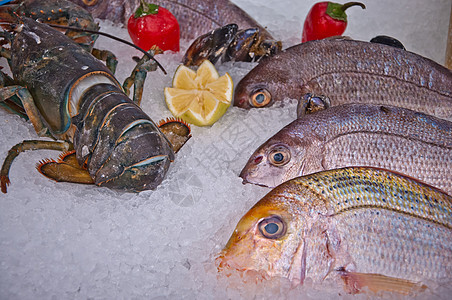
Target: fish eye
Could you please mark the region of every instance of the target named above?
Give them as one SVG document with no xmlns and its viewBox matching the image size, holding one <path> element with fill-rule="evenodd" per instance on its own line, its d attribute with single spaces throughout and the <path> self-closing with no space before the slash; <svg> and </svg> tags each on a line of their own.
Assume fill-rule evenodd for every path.
<svg viewBox="0 0 452 300">
<path fill-rule="evenodd" d="M 272 149 L 268 156 L 269 159 L 268 159 L 271 164 L 275 166 L 282 166 L 286 164 L 290 161 L 291 157 L 289 149 L 288 149 L 284 146 L 277 146 L 276 148 Z"/>
<path fill-rule="evenodd" d="M 259 225 L 258 226 L 260 232 L 265 238 L 272 239 L 277 239 L 281 237 L 285 234 L 286 230 L 286 228 L 285 224 L 280 217 L 276 216 L 271 216 L 260 221 Z"/>
<path fill-rule="evenodd" d="M 269 104 L 269 103 L 271 99 L 271 94 L 265 89 L 261 89 L 256 91 L 251 95 L 251 97 L 250 101 L 252 106 L 257 107 L 263 107 Z"/>
</svg>

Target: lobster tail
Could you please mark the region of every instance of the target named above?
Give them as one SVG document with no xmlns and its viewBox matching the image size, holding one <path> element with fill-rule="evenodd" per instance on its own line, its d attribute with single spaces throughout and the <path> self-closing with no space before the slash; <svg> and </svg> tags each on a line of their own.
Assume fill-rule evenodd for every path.
<svg viewBox="0 0 452 300">
<path fill-rule="evenodd" d="M 160 184 L 166 173 L 170 163 L 174 158 L 174 153 L 169 142 L 150 118 L 117 87 L 109 84 L 98 84 L 88 89 L 80 101 L 81 105 L 78 116 L 72 119 L 77 128 L 74 140 L 74 144 L 79 164 L 87 166 L 88 170 L 96 185 L 131 191 L 139 191 L 153 189 Z"/>
</svg>

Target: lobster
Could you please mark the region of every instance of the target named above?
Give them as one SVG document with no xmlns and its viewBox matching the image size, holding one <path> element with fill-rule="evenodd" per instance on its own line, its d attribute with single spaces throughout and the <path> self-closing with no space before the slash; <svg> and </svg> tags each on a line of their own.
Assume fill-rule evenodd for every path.
<svg viewBox="0 0 452 300">
<path fill-rule="evenodd" d="M 0 173 L 1 189 L 5 193 L 10 182 L 8 175 L 10 167 L 15 157 L 22 151 L 38 149 L 51 149 L 71 152 L 64 152 L 59 161 L 47 160 L 38 164 L 38 170 L 46 176 L 57 181 L 84 183 L 92 183 L 114 189 L 137 192 L 156 188 L 161 183 L 178 149 L 191 137 L 189 126 L 177 120 L 168 120 L 157 125 L 127 96 L 109 68 L 65 35 L 45 24 L 37 22 L 32 19 L 8 13 L 0 13 L 0 19 L 6 31 L 2 33 L 3 39 L 11 45 L 10 50 L 2 47 L 1 55 L 7 58 L 14 79 L 3 73 L 4 82 L 10 84 L 0 89 L 0 100 L 12 110 L 17 106 L 21 107 L 40 136 L 50 136 L 58 141 L 25 141 L 13 147 L 6 158 Z"/>
</svg>

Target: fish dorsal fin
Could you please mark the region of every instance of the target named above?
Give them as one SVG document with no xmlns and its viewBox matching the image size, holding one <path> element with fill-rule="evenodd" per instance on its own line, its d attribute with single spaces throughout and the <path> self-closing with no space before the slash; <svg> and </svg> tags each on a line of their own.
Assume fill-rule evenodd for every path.
<svg viewBox="0 0 452 300">
<path fill-rule="evenodd" d="M 385 291 L 390 292 L 396 292 L 401 294 L 410 295 L 423 291 L 428 287 L 425 285 L 407 280 L 394 277 L 391 277 L 379 274 L 367 273 L 350 272 L 343 270 L 338 270 L 339 273 L 345 284 L 344 289 L 349 293 L 353 294 L 360 293 L 365 286 L 373 293 L 377 293 Z"/>
<path fill-rule="evenodd" d="M 378 208 L 390 210 L 410 215 L 452 228 L 452 197 L 435 188 L 399 174 L 381 169 L 365 167 L 349 167 L 341 169 L 321 172 L 298 178 L 298 183 L 307 186 L 323 197 L 331 214 L 338 214 L 347 211 L 363 208 Z"/>
</svg>

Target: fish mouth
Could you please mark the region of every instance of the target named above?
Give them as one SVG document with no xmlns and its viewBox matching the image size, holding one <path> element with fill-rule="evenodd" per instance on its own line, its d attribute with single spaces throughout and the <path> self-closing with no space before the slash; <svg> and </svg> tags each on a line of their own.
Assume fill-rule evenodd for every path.
<svg viewBox="0 0 452 300">
<path fill-rule="evenodd" d="M 245 87 L 242 82 L 243 78 L 237 85 L 235 89 L 234 94 L 233 104 L 234 106 L 246 109 L 250 109 L 251 107 L 249 100 L 249 93 Z"/>
<path fill-rule="evenodd" d="M 217 271 L 224 274 L 224 275 L 229 276 L 235 271 L 243 272 L 246 269 L 242 269 L 237 266 L 226 257 L 224 253 L 218 256 L 215 260 L 215 264 L 217 268 Z"/>
<path fill-rule="evenodd" d="M 241 279 L 245 282 L 249 281 L 254 282 L 265 280 L 270 278 L 269 274 L 265 271 L 261 270 L 250 269 L 245 266 L 241 266 L 235 263 L 233 259 L 229 259 L 222 255 L 216 258 L 215 263 L 218 272 L 224 276 L 229 277 L 239 275 Z"/>
<path fill-rule="evenodd" d="M 233 104 L 234 106 L 242 108 L 247 109 L 251 108 L 249 104 L 249 102 L 246 97 L 243 97 L 238 96 L 234 97 L 234 102 Z"/>
<path fill-rule="evenodd" d="M 271 185 L 260 182 L 256 182 L 253 178 L 252 174 L 246 166 L 241 172 L 239 176 L 242 180 L 242 183 L 243 185 L 248 184 L 253 184 L 259 186 L 268 188 L 272 188 L 272 186 Z"/>
<path fill-rule="evenodd" d="M 225 260 L 224 255 L 219 255 L 219 256 L 215 258 L 215 265 L 217 268 L 218 272 L 220 272 L 224 270 L 224 269 L 229 267 L 229 266 Z"/>
<path fill-rule="evenodd" d="M 249 181 L 247 178 L 247 176 L 240 174 L 240 176 L 238 177 L 242 178 L 242 183 L 243 185 L 248 184 L 252 184 L 263 187 L 269 188 L 270 186 L 260 183 L 252 182 L 254 181 Z"/>
</svg>

